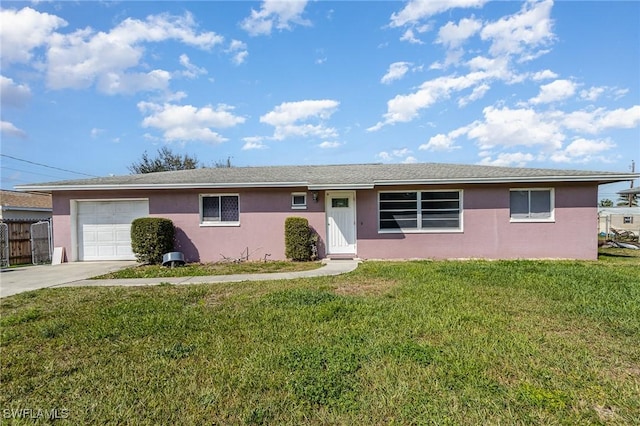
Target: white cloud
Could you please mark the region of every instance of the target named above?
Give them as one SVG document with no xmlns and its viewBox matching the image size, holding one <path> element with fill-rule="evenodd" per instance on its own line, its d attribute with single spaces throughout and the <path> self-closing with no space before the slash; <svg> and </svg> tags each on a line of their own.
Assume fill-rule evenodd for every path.
<svg viewBox="0 0 640 426">
<path fill-rule="evenodd" d="M 325 149 L 334 148 L 338 147 L 342 145 L 340 142 L 332 141 L 325 141 L 317 145 L 321 148 Z"/>
<path fill-rule="evenodd" d="M 564 100 L 573 96 L 576 91 L 576 84 L 569 80 L 556 80 L 548 84 L 540 86 L 540 91 L 538 95 L 528 101 L 533 104 L 549 103 Z"/>
<path fill-rule="evenodd" d="M 535 81 L 545 80 L 550 79 L 554 79 L 558 77 L 558 75 L 552 71 L 547 69 L 542 71 L 537 72 L 532 75 L 532 79 Z"/>
<path fill-rule="evenodd" d="M 274 27 L 279 30 L 290 30 L 292 24 L 307 26 L 311 25 L 310 21 L 302 18 L 302 14 L 307 4 L 307 0 L 282 1 L 284 0 L 264 0 L 259 11 L 252 9 L 249 17 L 242 21 L 241 27 L 251 35 L 254 36 L 271 34 Z"/>
<path fill-rule="evenodd" d="M 128 18 L 108 32 L 95 32 L 89 28 L 78 30 L 69 34 L 52 34 L 49 40 L 47 79 L 48 86 L 53 89 L 73 88 L 78 89 L 89 87 L 96 83 L 99 90 L 109 94 L 120 93 L 129 93 L 146 90 L 165 90 L 171 75 L 165 70 L 154 70 L 150 72 L 136 72 L 130 70 L 142 64 L 145 43 L 173 40 L 203 49 L 209 49 L 222 42 L 224 38 L 212 32 L 197 33 L 193 15 L 187 13 L 182 16 L 172 16 L 165 14 L 147 17 L 145 21 Z"/>
<path fill-rule="evenodd" d="M 633 128 L 640 125 L 640 105 L 636 105 L 627 109 L 621 108 L 614 110 L 607 110 L 603 108 L 588 111 L 582 110 L 563 114 L 559 118 L 565 127 L 572 130 L 593 134 L 601 132 L 607 129 L 616 128 Z"/>
<path fill-rule="evenodd" d="M 26 106 L 31 97 L 31 91 L 29 86 L 15 83 L 13 79 L 0 75 L 0 103 L 3 108 L 10 107 L 18 108 Z"/>
<path fill-rule="evenodd" d="M 423 42 L 414 35 L 413 29 L 407 29 L 403 34 L 400 39 L 402 41 L 406 41 L 412 44 L 423 44 Z"/>
<path fill-rule="evenodd" d="M 429 141 L 425 144 L 421 144 L 418 149 L 420 150 L 433 151 L 452 151 L 460 148 L 460 146 L 456 146 L 453 138 L 448 135 L 442 134 L 437 134 L 429 139 Z"/>
<path fill-rule="evenodd" d="M 96 138 L 101 134 L 105 132 L 105 130 L 104 129 L 96 128 L 92 128 L 90 132 L 91 138 L 95 139 Z"/>
<path fill-rule="evenodd" d="M 409 62 L 395 62 L 390 65 L 386 74 L 382 77 L 381 82 L 384 84 L 389 84 L 394 81 L 403 78 L 405 74 L 409 71 L 409 69 L 412 64 Z"/>
<path fill-rule="evenodd" d="M 367 129 L 369 131 L 376 131 L 386 125 L 393 124 L 400 122 L 408 122 L 416 118 L 420 110 L 424 109 L 429 107 L 438 101 L 448 98 L 452 93 L 467 89 L 489 78 L 491 74 L 484 72 L 472 72 L 465 76 L 455 77 L 450 76 L 440 77 L 426 82 L 421 85 L 418 91 L 407 95 L 398 95 L 387 102 L 387 113 L 384 114 L 384 120 Z"/>
<path fill-rule="evenodd" d="M 473 89 L 472 93 L 470 95 L 460 98 L 458 102 L 459 107 L 463 107 L 472 102 L 480 99 L 490 90 L 490 86 L 487 84 L 481 84 Z"/>
<path fill-rule="evenodd" d="M 545 0 L 538 2 L 525 2 L 519 13 L 503 18 L 484 26 L 480 33 L 482 40 L 491 41 L 490 52 L 493 56 L 513 55 L 519 55 L 528 59 L 532 59 L 538 55 L 535 50 L 552 42 L 554 38 L 552 30 L 553 22 L 550 17 L 553 4 L 553 0 Z"/>
<path fill-rule="evenodd" d="M 245 121 L 244 117 L 237 116 L 232 113 L 233 107 L 226 105 L 219 105 L 215 108 L 208 106 L 199 108 L 189 105 L 159 104 L 147 102 L 139 102 L 138 107 L 143 114 L 147 114 L 141 125 L 146 128 L 155 128 L 163 132 L 163 139 L 167 142 L 181 142 L 198 141 L 210 143 L 219 143 L 228 140 L 210 129 L 214 128 L 225 128 L 232 127 Z"/>
<path fill-rule="evenodd" d="M 417 159 L 415 157 L 408 155 L 413 152 L 407 148 L 402 148 L 400 149 L 395 149 L 390 152 L 384 151 L 380 152 L 375 156 L 383 161 L 398 161 L 404 163 L 416 163 Z"/>
<path fill-rule="evenodd" d="M 199 67 L 195 65 L 190 62 L 190 58 L 186 54 L 182 54 L 179 58 L 179 62 L 185 69 L 181 74 L 186 77 L 191 79 L 195 78 L 200 75 L 207 75 L 207 69 Z"/>
<path fill-rule="evenodd" d="M 13 137 L 18 138 L 25 139 L 27 136 L 26 132 L 21 129 L 17 128 L 13 123 L 5 121 L 0 121 L 0 131 L 3 136 L 8 137 Z"/>
<path fill-rule="evenodd" d="M 0 29 L 0 44 L 2 47 L 2 53 L 1 58 L 3 66 L 13 63 L 27 63 L 31 61 L 33 57 L 33 49 L 41 46 L 46 45 L 52 34 L 58 28 L 67 26 L 67 22 L 63 19 L 56 16 L 45 13 L 41 13 L 33 9 L 27 7 L 20 10 L 10 9 L 4 9 L 0 10 L 0 21 L 3 25 Z"/>
<path fill-rule="evenodd" d="M 399 27 L 416 23 L 422 20 L 454 8 L 478 8 L 485 4 L 488 0 L 439 0 L 435 1 L 431 0 L 410 0 L 400 12 L 392 13 L 390 27 Z"/>
<path fill-rule="evenodd" d="M 248 55 L 247 46 L 244 42 L 233 39 L 230 45 L 226 52 L 232 55 L 232 61 L 235 65 L 239 65 L 245 62 Z"/>
<path fill-rule="evenodd" d="M 528 153 L 523 153 L 520 152 L 516 153 L 501 153 L 496 156 L 498 157 L 494 159 L 490 156 L 486 156 L 478 163 L 482 165 L 498 166 L 507 167 L 507 166 L 518 167 L 525 167 L 527 163 L 532 162 L 535 158 L 532 154 Z"/>
<path fill-rule="evenodd" d="M 256 150 L 269 148 L 263 142 L 263 138 L 261 137 L 246 137 L 242 139 L 246 143 L 242 146 L 241 150 Z"/>
<path fill-rule="evenodd" d="M 273 139 L 282 140 L 291 137 L 316 137 L 325 139 L 336 138 L 337 132 L 334 128 L 328 127 L 324 124 L 336 110 L 339 105 L 338 101 L 324 99 L 326 100 L 307 100 L 295 102 L 285 102 L 274 108 L 274 110 L 260 117 L 260 122 L 271 125 L 275 127 Z M 320 124 L 310 124 L 305 122 L 311 120 Z"/>
<path fill-rule="evenodd" d="M 442 27 L 440 28 L 436 42 L 445 45 L 447 48 L 452 49 L 460 47 L 466 40 L 477 33 L 482 27 L 482 22 L 473 18 L 465 18 L 460 20 L 458 24 L 456 24 L 450 21 Z"/>
<path fill-rule="evenodd" d="M 568 145 L 565 149 L 556 152 L 551 155 L 550 159 L 555 162 L 587 162 L 597 160 L 606 162 L 608 160 L 604 153 L 614 148 L 616 145 L 609 140 L 592 140 L 581 138 L 577 138 Z"/>
<path fill-rule="evenodd" d="M 477 121 L 466 127 L 466 137 L 477 141 L 481 149 L 488 149 L 498 146 L 510 147 L 517 146 L 536 146 L 548 150 L 560 149 L 565 136 L 560 125 L 553 120 L 549 120 L 532 109 L 523 109 L 497 108 L 490 106 L 483 109 L 484 121 Z"/>
</svg>

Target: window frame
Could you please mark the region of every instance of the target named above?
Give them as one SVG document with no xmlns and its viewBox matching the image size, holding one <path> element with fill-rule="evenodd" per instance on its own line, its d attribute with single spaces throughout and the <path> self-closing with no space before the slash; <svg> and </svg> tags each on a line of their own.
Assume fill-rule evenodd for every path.
<svg viewBox="0 0 640 426">
<path fill-rule="evenodd" d="M 240 194 L 236 193 L 208 193 L 206 194 L 199 194 L 199 221 L 201 227 L 227 227 L 240 226 L 240 215 L 241 211 L 240 206 Z M 220 219 L 222 215 L 221 208 L 222 208 L 221 197 L 236 197 L 238 206 L 237 209 L 238 221 L 224 221 L 221 219 L 216 221 L 210 220 L 204 220 L 204 214 L 203 199 L 212 197 L 219 197 L 219 205 Z"/>
<path fill-rule="evenodd" d="M 291 209 L 293 209 L 302 210 L 307 209 L 307 201 L 308 197 L 306 192 L 294 192 L 292 193 L 291 194 Z M 304 204 L 295 204 L 295 197 L 300 197 L 298 196 L 303 196 L 304 198 Z"/>
<path fill-rule="evenodd" d="M 408 189 L 406 190 L 385 190 L 377 192 L 377 218 L 378 234 L 384 234 L 388 233 L 393 234 L 401 233 L 403 234 L 416 233 L 464 233 L 464 204 L 463 206 L 464 193 L 464 189 Z M 423 212 L 422 203 L 423 205 L 422 193 L 441 193 L 444 192 L 458 192 L 458 216 L 459 226 L 455 228 L 449 227 L 435 228 L 437 227 L 423 227 L 423 220 L 422 216 Z M 387 194 L 390 193 L 416 193 L 416 228 L 381 228 L 381 220 L 380 216 L 381 210 L 384 211 L 381 207 L 381 194 Z M 441 209 L 444 211 L 450 211 L 453 209 Z"/>
<path fill-rule="evenodd" d="M 530 188 L 509 188 L 509 218 L 511 223 L 550 223 L 555 222 L 555 188 L 549 187 L 534 187 Z M 549 191 L 549 218 L 541 218 L 531 217 L 531 192 L 544 192 Z M 522 192 L 524 191 L 528 192 L 528 217 L 524 218 L 513 218 L 511 211 L 512 208 L 511 203 L 511 196 L 512 192 Z"/>
</svg>

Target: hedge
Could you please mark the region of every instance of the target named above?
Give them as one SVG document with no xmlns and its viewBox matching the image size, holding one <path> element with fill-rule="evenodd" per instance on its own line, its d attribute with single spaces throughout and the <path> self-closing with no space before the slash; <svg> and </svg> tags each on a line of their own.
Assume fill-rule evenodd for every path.
<svg viewBox="0 0 640 426">
<path fill-rule="evenodd" d="M 174 248 L 175 230 L 173 223 L 170 219 L 154 217 L 145 217 L 136 219 L 132 222 L 131 229 L 131 239 L 132 249 L 138 261 L 147 264 L 158 264 L 162 263 L 162 258 L 165 253 L 172 252 Z"/>
<path fill-rule="evenodd" d="M 314 240 L 312 231 L 306 218 L 298 217 L 288 217 L 285 221 L 285 256 L 294 261 L 308 261 L 312 259 L 312 249 Z"/>
</svg>

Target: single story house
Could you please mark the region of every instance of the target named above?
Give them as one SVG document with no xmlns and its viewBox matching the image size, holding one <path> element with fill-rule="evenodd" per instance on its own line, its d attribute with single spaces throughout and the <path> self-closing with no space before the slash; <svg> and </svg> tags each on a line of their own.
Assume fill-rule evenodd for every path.
<svg viewBox="0 0 640 426">
<path fill-rule="evenodd" d="M 5 190 L 0 190 L 0 203 L 1 207 L 0 214 L 0 220 L 5 221 L 13 221 L 36 222 L 44 220 L 49 220 L 52 216 L 52 198 L 50 194 L 29 193 Z"/>
<path fill-rule="evenodd" d="M 51 192 L 53 199 L 54 246 L 64 248 L 70 261 L 133 259 L 130 244 L 130 224 L 136 217 L 151 216 L 170 218 L 177 229 L 177 247 L 188 261 L 216 261 L 248 252 L 251 259 L 281 259 L 285 258 L 284 223 L 288 216 L 306 217 L 319 236 L 319 256 L 324 257 L 358 257 L 363 259 L 466 258 L 508 259 L 513 258 L 552 258 L 597 259 L 597 185 L 634 179 L 639 174 L 627 173 L 422 163 L 418 164 L 373 164 L 208 168 L 24 185 L 16 189 Z"/>
</svg>

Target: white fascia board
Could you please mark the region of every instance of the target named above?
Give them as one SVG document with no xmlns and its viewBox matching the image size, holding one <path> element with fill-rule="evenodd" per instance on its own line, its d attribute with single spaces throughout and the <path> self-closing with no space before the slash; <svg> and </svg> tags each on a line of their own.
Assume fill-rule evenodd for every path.
<svg viewBox="0 0 640 426">
<path fill-rule="evenodd" d="M 533 183 L 556 182 L 554 183 L 571 182 L 592 182 L 600 184 L 628 181 L 633 179 L 631 175 L 625 174 L 623 175 L 599 175 L 577 176 L 545 176 L 523 177 L 487 178 L 460 178 L 452 179 L 448 178 L 440 179 L 393 180 L 375 181 L 375 186 L 410 185 L 459 184 L 476 184 L 480 183 L 493 184 Z"/>
<path fill-rule="evenodd" d="M 313 184 L 308 186 L 308 189 L 312 191 L 321 190 L 346 190 L 367 189 L 373 189 L 375 185 L 373 184 Z"/>
<path fill-rule="evenodd" d="M 48 192 L 57 191 L 75 191 L 98 190 L 149 190 L 172 189 L 216 189 L 239 188 L 256 188 L 279 187 L 306 187 L 309 182 L 260 182 L 258 183 L 190 183 L 168 184 L 105 184 L 83 185 L 44 185 L 22 186 L 16 186 L 15 189 L 19 191 L 44 191 Z"/>
</svg>

